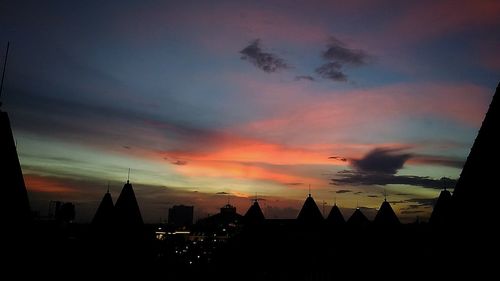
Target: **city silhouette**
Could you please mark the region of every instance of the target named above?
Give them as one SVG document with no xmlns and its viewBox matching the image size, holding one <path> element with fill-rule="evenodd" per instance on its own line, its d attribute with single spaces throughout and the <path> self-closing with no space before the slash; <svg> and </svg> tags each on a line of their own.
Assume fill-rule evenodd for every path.
<svg viewBox="0 0 500 281">
<path fill-rule="evenodd" d="M 498 185 L 496 178 L 500 156 L 500 69 L 497 51 L 500 4 L 487 1 L 426 1 L 416 4 L 390 0 L 374 4 L 364 1 L 256 1 L 173 2 L 149 1 L 140 5 L 131 1 L 103 3 L 6 3 L 0 11 L 0 59 L 2 69 L 0 89 L 0 142 L 1 246 L 3 279 L 47 278 L 56 279 L 90 278 L 94 279 L 187 280 L 338 280 L 495 278 L 498 249 Z"/>
<path fill-rule="evenodd" d="M 494 172 L 486 159 L 495 159 L 499 156 L 497 126 L 499 119 L 499 85 L 462 171 L 453 195 L 446 189 L 442 190 L 434 207 L 429 223 L 401 224 L 390 204 L 385 197 L 373 221 L 369 221 L 360 207 L 346 220 L 335 203 L 325 219 L 311 194 L 307 196 L 296 219 L 266 219 L 256 197 L 244 216 L 238 214 L 236 208 L 228 203 L 221 208 L 219 213 L 199 220 L 193 225 L 193 206 L 174 206 L 170 211 L 168 224 L 144 225 L 132 184 L 127 180 L 115 204 L 108 190 L 104 195 L 90 224 L 76 226 L 69 223 L 75 211 L 71 204 L 56 204 L 60 214 L 53 222 L 36 222 L 30 215 L 30 208 L 8 115 L 5 111 L 1 111 L 2 151 L 2 172 L 4 199 L 2 218 L 5 237 L 2 241 L 9 243 L 13 260 L 36 267 L 46 267 L 52 264 L 68 269 L 96 271 L 105 270 L 105 264 L 117 264 L 134 267 L 132 272 L 177 278 L 222 278 L 228 274 L 246 273 L 238 279 L 259 280 L 281 280 L 295 278 L 306 280 L 326 280 L 345 275 L 356 269 L 370 272 L 370 276 L 383 276 L 388 273 L 379 270 L 390 265 L 400 270 L 416 271 L 416 276 L 429 273 L 446 274 L 456 266 L 466 266 L 470 269 L 479 270 L 474 265 L 480 260 L 485 260 L 480 266 L 488 266 L 488 247 L 496 243 L 495 231 L 497 215 L 489 206 L 478 207 L 477 201 L 485 202 L 482 187 L 491 182 Z M 402 248 L 413 255 L 405 259 L 398 259 Z M 424 259 L 428 262 L 416 270 L 414 262 Z M 359 272 L 356 276 L 364 276 L 368 272 Z M 376 252 L 376 258 L 366 258 Z"/>
</svg>

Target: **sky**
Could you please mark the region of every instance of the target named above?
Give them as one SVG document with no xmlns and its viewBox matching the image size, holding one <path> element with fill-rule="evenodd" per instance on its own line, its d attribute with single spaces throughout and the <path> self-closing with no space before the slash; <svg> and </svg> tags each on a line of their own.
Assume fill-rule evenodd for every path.
<svg viewBox="0 0 500 281">
<path fill-rule="evenodd" d="M 357 206 L 371 218 L 386 196 L 403 222 L 429 218 L 433 201 L 444 187 L 452 189 L 474 140 L 500 78 L 500 2 L 455 0 L 392 1 L 313 1 L 0 1 L 0 45 L 2 63 L 8 40 L 10 45 L 2 102 L 10 117 L 32 209 L 45 216 L 51 200 L 75 203 L 77 222 L 90 222 L 108 186 L 115 202 L 127 178 L 128 170 L 145 221 L 153 223 L 165 220 L 169 207 L 177 204 L 194 205 L 196 219 L 216 213 L 228 200 L 243 214 L 257 196 L 267 218 L 295 218 L 310 191 L 325 216 L 335 202 L 347 218 Z"/>
</svg>

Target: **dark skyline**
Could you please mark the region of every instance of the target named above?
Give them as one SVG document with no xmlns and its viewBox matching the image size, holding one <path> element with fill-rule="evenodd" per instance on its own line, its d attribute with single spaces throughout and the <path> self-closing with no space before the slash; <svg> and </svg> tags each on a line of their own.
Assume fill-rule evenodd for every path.
<svg viewBox="0 0 500 281">
<path fill-rule="evenodd" d="M 296 218 L 311 185 L 316 204 L 326 200 L 328 211 L 336 200 L 346 219 L 358 205 L 372 211 L 366 213 L 372 220 L 386 193 L 398 217 L 405 222 L 429 217 L 432 201 L 444 187 L 451 189 L 456 183 L 500 77 L 499 1 L 460 1 L 294 1 L 219 1 L 208 3 L 197 1 L 124 1 L 72 3 L 61 1 L 5 1 L 0 4 L 0 41 L 2 62 L 7 41 L 12 42 L 2 96 L 3 108 L 9 115 L 32 209 L 45 215 L 51 199 L 75 203 L 78 221 L 90 222 L 109 183 L 112 198 L 118 198 L 129 168 L 140 210 L 145 222 L 156 222 L 167 217 L 167 208 L 181 204 L 195 206 L 195 219 L 214 213 L 225 204 L 229 192 L 231 203 L 242 212 L 252 204 L 254 194 L 267 200 L 261 202 L 262 211 L 269 218 Z"/>
</svg>

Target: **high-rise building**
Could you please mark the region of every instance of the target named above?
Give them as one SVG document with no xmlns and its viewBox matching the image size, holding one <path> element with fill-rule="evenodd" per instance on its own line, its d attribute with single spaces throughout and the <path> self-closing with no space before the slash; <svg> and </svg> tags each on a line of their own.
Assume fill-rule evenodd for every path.
<svg viewBox="0 0 500 281">
<path fill-rule="evenodd" d="M 184 227 L 188 227 L 192 225 L 193 223 L 193 218 L 194 206 L 176 205 L 171 208 L 169 208 L 168 217 L 168 223 L 172 225 L 177 228 Z"/>
</svg>

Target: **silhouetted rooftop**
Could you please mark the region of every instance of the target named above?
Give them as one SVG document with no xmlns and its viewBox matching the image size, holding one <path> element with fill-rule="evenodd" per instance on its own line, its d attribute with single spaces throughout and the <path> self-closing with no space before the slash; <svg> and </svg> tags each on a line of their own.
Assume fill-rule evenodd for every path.
<svg viewBox="0 0 500 281">
<path fill-rule="evenodd" d="M 103 226 L 109 226 L 114 223 L 114 207 L 111 194 L 109 192 L 106 192 L 100 204 L 92 221 L 93 226 L 94 225 Z"/>
<path fill-rule="evenodd" d="M 250 207 L 244 216 L 244 219 L 246 223 L 256 223 L 264 220 L 265 218 L 263 213 L 257 200 L 250 206 Z"/>
<path fill-rule="evenodd" d="M 368 218 L 364 215 L 360 209 L 361 208 L 357 208 L 355 211 L 347 221 L 347 224 L 350 225 L 357 226 L 361 226 L 369 224 L 369 222 Z"/>
<path fill-rule="evenodd" d="M 309 222 L 307 223 L 316 222 L 320 222 L 324 220 L 324 219 L 319 209 L 311 195 L 309 193 L 309 195 L 303 205 L 303 206 L 298 215 L 297 220 L 301 222 Z"/>
<path fill-rule="evenodd" d="M 116 202 L 115 209 L 117 221 L 118 225 L 122 226 L 133 227 L 143 227 L 143 222 L 140 210 L 131 184 L 127 181 L 122 190 Z"/>
<path fill-rule="evenodd" d="M 11 127 L 9 118 L 7 113 L 0 110 L 0 182 L 2 198 L 0 213 L 0 220 L 8 225 L 21 225 L 31 220 L 31 214 L 29 200 L 23 176 Z"/>
<path fill-rule="evenodd" d="M 345 223 L 345 220 L 339 208 L 335 203 L 326 219 L 329 224 L 339 225 Z"/>
<path fill-rule="evenodd" d="M 384 200 L 375 217 L 373 223 L 377 225 L 398 225 L 401 223 L 400 222 L 397 216 L 389 203 L 385 200 Z"/>
<path fill-rule="evenodd" d="M 500 136 L 499 132 L 500 124 L 500 83 L 497 88 L 483 122 L 465 163 L 459 179 L 453 192 L 452 201 L 455 208 L 454 217 L 462 223 L 472 223 L 476 222 L 489 224 L 493 221 L 498 221 L 497 199 L 499 193 L 497 185 L 498 162 L 500 158 Z"/>
</svg>

